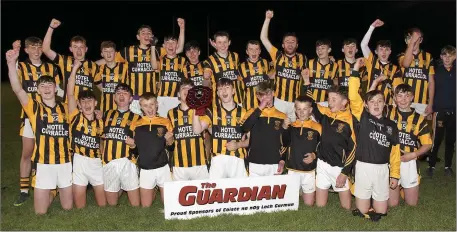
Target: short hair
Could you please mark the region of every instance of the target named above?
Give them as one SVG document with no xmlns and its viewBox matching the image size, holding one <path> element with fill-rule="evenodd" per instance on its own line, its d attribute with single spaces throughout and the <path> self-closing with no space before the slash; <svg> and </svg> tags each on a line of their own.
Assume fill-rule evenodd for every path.
<svg viewBox="0 0 457 232">
<path fill-rule="evenodd" d="M 154 93 L 150 92 L 145 92 L 147 93 L 143 93 L 140 97 L 140 100 L 144 100 L 157 99 L 157 97 Z"/>
<path fill-rule="evenodd" d="M 321 40 L 317 40 L 315 46 L 318 47 L 324 45 L 328 45 L 326 46 L 331 47 L 331 41 L 327 39 L 319 39 Z"/>
<path fill-rule="evenodd" d="M 43 43 L 42 39 L 39 38 L 34 36 L 30 36 L 32 37 L 27 37 L 25 40 L 25 47 L 36 45 L 42 45 Z"/>
<path fill-rule="evenodd" d="M 256 94 L 261 96 L 266 94 L 268 91 L 272 91 L 274 90 L 274 86 L 272 82 L 270 81 L 262 81 L 264 82 L 260 82 L 255 88 L 256 92 Z"/>
<path fill-rule="evenodd" d="M 456 49 L 455 47 L 450 45 L 448 45 L 444 46 L 441 50 L 440 56 L 441 55 L 445 55 L 447 54 L 451 55 L 455 55 L 456 53 Z"/>
<path fill-rule="evenodd" d="M 48 75 L 45 75 L 41 76 L 39 79 L 38 77 L 37 84 L 38 85 L 39 85 L 43 83 L 53 83 L 55 85 L 56 83 L 55 78 Z"/>
<path fill-rule="evenodd" d="M 340 85 L 336 86 L 334 85 L 330 87 L 327 91 L 327 93 L 335 93 L 339 95 L 345 99 L 347 100 L 348 98 L 348 87 L 344 86 L 338 86 Z"/>
<path fill-rule="evenodd" d="M 374 98 L 375 96 L 380 95 L 383 97 L 383 98 L 385 102 L 384 95 L 380 90 L 374 90 L 367 92 L 365 95 L 365 102 L 367 102 Z"/>
<path fill-rule="evenodd" d="M 96 100 L 96 97 L 94 93 L 92 92 L 94 91 L 88 90 L 83 90 L 79 92 L 78 96 L 78 100 L 88 99 L 92 99 Z"/>
<path fill-rule="evenodd" d="M 193 87 L 195 86 L 193 81 L 190 79 L 185 78 L 183 79 L 182 80 L 180 85 L 180 89 L 185 86 L 189 86 Z"/>
<path fill-rule="evenodd" d="M 357 40 L 354 38 L 347 38 L 343 40 L 343 46 L 352 44 L 353 43 L 357 45 Z"/>
<path fill-rule="evenodd" d="M 116 92 L 120 90 L 123 90 L 129 92 L 131 96 L 132 94 L 133 96 L 133 92 L 129 85 L 128 85 L 124 83 L 120 83 L 116 86 L 115 91 Z"/>
<path fill-rule="evenodd" d="M 100 48 L 102 52 L 104 48 L 113 48 L 116 52 L 116 44 L 114 42 L 110 41 L 104 41 L 102 42 Z"/>
<path fill-rule="evenodd" d="M 187 52 L 191 50 L 191 49 L 195 49 L 202 50 L 200 49 L 200 45 L 196 40 L 192 40 L 192 41 L 187 42 L 184 47 L 185 52 Z"/>
<path fill-rule="evenodd" d="M 230 40 L 230 36 L 228 32 L 224 31 L 217 31 L 213 36 L 213 40 L 215 41 L 217 37 L 227 37 L 228 39 L 229 40 Z"/>
<path fill-rule="evenodd" d="M 410 36 L 415 32 L 420 33 L 421 35 L 421 37 L 423 37 L 423 33 L 418 27 L 415 27 L 407 29 L 404 33 L 404 38 L 406 39 Z"/>
<path fill-rule="evenodd" d="M 407 84 L 406 84 L 402 83 L 404 84 L 399 84 L 395 89 L 394 93 L 395 95 L 401 93 L 405 93 L 410 92 L 408 93 L 413 93 L 413 90 L 411 86 Z"/>
<path fill-rule="evenodd" d="M 137 31 L 138 36 L 139 35 L 141 31 L 141 30 L 146 29 L 150 30 L 152 34 L 152 28 L 148 25 L 141 25 Z"/>
<path fill-rule="evenodd" d="M 86 45 L 87 43 L 86 44 L 86 39 L 83 37 L 78 35 L 73 37 L 72 37 L 70 41 L 70 47 L 73 42 L 75 43 L 80 42 Z"/>
<path fill-rule="evenodd" d="M 295 101 L 301 103 L 307 103 L 312 104 L 314 100 L 310 97 L 306 95 L 301 95 L 297 97 Z"/>
<path fill-rule="evenodd" d="M 391 41 L 389 40 L 379 40 L 376 45 L 376 48 L 380 47 L 391 48 Z"/>
<path fill-rule="evenodd" d="M 166 35 L 164 38 L 164 42 L 172 40 L 173 41 L 178 41 L 178 39 L 175 35 L 169 34 L 171 35 Z"/>
<path fill-rule="evenodd" d="M 246 50 L 248 48 L 249 44 L 254 45 L 258 45 L 260 47 L 261 46 L 259 41 L 257 40 L 249 40 L 246 45 Z"/>
<path fill-rule="evenodd" d="M 216 87 L 228 86 L 229 85 L 233 87 L 233 81 L 227 78 L 220 78 L 217 82 Z"/>
<path fill-rule="evenodd" d="M 298 38 L 295 32 L 287 32 L 283 35 L 282 42 L 283 44 L 285 39 L 285 38 L 290 36 L 291 37 L 295 37 L 295 38 L 298 43 Z"/>
</svg>

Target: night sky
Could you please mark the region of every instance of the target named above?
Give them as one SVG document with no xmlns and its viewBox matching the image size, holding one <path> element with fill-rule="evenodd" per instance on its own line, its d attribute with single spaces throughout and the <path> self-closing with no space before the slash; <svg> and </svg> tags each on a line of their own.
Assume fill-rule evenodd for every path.
<svg viewBox="0 0 457 232">
<path fill-rule="evenodd" d="M 119 48 L 137 43 L 135 35 L 139 26 L 146 24 L 151 26 L 155 35 L 162 41 L 164 36 L 171 33 L 178 34 L 180 30 L 175 20 L 179 17 L 186 19 L 186 41 L 197 40 L 202 46 L 201 61 L 207 57 L 208 36 L 219 30 L 225 30 L 230 33 L 232 42 L 231 51 L 239 52 L 242 61 L 245 56 L 245 45 L 248 40 L 260 38 L 260 33 L 267 9 L 274 9 L 274 17 L 270 23 L 269 38 L 275 46 L 280 47 L 282 35 L 286 32 L 295 32 L 299 39 L 299 51 L 311 58 L 315 57 L 315 40 L 322 38 L 331 39 L 333 50 L 331 54 L 337 58 L 343 58 L 341 50 L 343 38 L 354 37 L 360 42 L 372 22 L 378 18 L 386 22 L 384 26 L 374 31 L 370 44 L 373 51 L 377 40 L 386 39 L 392 40 L 392 50 L 391 61 L 397 64 L 396 55 L 407 49 L 403 40 L 403 33 L 407 28 L 416 26 L 422 29 L 425 37 L 421 47 L 425 50 L 431 52 L 434 58 L 438 60 L 440 49 L 446 44 L 456 45 L 456 1 L 418 2 L 338 2 L 334 1 L 314 2 L 286 2 L 282 1 L 254 2 L 123 2 L 91 2 L 87 1 L 75 2 L 8 2 L 2 1 L 2 50 L 2 81 L 7 79 L 5 53 L 16 39 L 24 40 L 27 36 L 37 36 L 43 38 L 52 18 L 56 18 L 64 23 L 54 33 L 51 47 L 58 53 L 69 54 L 69 39 L 75 35 L 82 35 L 87 39 L 89 49 L 87 57 L 93 60 L 100 59 L 99 47 L 102 40 L 113 40 Z M 20 60 L 26 59 L 26 54 L 22 51 Z M 264 49 L 262 57 L 270 59 Z M 362 55 L 360 46 L 358 56 Z"/>
</svg>

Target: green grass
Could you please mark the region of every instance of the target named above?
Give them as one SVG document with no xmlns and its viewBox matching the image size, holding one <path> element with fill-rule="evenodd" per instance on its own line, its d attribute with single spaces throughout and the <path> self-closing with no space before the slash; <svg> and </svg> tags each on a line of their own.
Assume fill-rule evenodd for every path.
<svg viewBox="0 0 457 232">
<path fill-rule="evenodd" d="M 164 219 L 164 215 L 160 213 L 163 204 L 157 199 L 151 208 L 144 209 L 130 207 L 125 193 L 121 199 L 118 207 L 98 208 L 95 203 L 93 193 L 89 191 L 87 208 L 80 210 L 63 211 L 60 206 L 60 201 L 56 199 L 49 210 L 47 215 L 37 217 L 34 213 L 32 199 L 20 207 L 12 206 L 18 195 L 19 163 L 21 152 L 21 140 L 18 135 L 20 106 L 8 83 L 2 83 L 1 123 L 2 135 L 1 152 L 1 215 L 2 219 L 1 230 L 276 230 L 382 230 L 456 230 L 456 186 L 455 177 L 443 177 L 443 163 L 438 163 L 437 170 L 434 178 L 423 177 L 420 186 L 420 201 L 418 207 L 406 207 L 402 201 L 400 206 L 389 211 L 388 216 L 376 223 L 357 217 L 352 216 L 350 212 L 342 210 L 339 206 L 338 195 L 330 194 L 328 206 L 324 208 L 307 208 L 301 204 L 298 211 L 292 211 L 244 216 L 237 216 L 229 215 L 212 218 L 201 218 L 185 221 L 174 220 L 170 221 Z M 422 173 L 425 173 L 426 164 L 422 163 Z M 442 151 L 439 156 L 443 158 Z"/>
</svg>

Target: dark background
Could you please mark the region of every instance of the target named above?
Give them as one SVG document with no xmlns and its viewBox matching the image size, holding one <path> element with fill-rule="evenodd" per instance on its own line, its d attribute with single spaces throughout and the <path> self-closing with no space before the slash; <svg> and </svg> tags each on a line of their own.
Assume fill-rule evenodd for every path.
<svg viewBox="0 0 457 232">
<path fill-rule="evenodd" d="M 89 47 L 87 58 L 94 60 L 100 59 L 99 45 L 104 40 L 113 40 L 119 48 L 137 43 L 135 34 L 141 24 L 151 25 L 154 34 L 162 41 L 164 36 L 171 33 L 178 35 L 179 29 L 176 20 L 179 16 L 186 19 L 186 41 L 197 40 L 202 46 L 201 60 L 206 58 L 208 50 L 208 31 L 210 36 L 218 30 L 225 30 L 230 33 L 232 42 L 231 50 L 239 53 L 242 61 L 245 56 L 245 45 L 248 40 L 260 38 L 260 33 L 267 9 L 274 9 L 274 17 L 270 23 L 269 38 L 275 46 L 280 47 L 282 35 L 286 32 L 296 32 L 299 39 L 299 51 L 310 57 L 315 57 L 315 41 L 320 38 L 331 39 L 333 50 L 331 54 L 337 58 L 343 58 L 341 50 L 343 38 L 354 37 L 360 42 L 372 22 L 378 18 L 385 22 L 384 26 L 375 30 L 370 42 L 370 47 L 373 51 L 377 40 L 390 39 L 392 43 L 391 61 L 397 64 L 396 55 L 404 51 L 406 47 L 403 38 L 404 31 L 408 28 L 417 26 L 426 34 L 421 48 L 432 53 L 433 58 L 438 59 L 440 50 L 444 45 L 455 45 L 456 37 L 456 5 L 455 1 L 361 2 L 356 1 L 350 2 L 323 1 L 319 2 L 287 2 L 281 1 L 253 2 L 203 2 L 140 2 L 110 2 L 106 1 L 98 2 L 81 1 L 77 2 L 29 2 L 25 1 L 13 2 L 2 1 L 2 36 L 1 41 L 2 49 L 2 81 L 8 79 L 4 55 L 15 39 L 23 40 L 29 36 L 37 36 L 43 38 L 52 18 L 58 18 L 63 24 L 54 32 L 51 48 L 58 53 L 69 54 L 69 41 L 73 35 L 81 35 L 85 37 Z M 22 50 L 20 60 L 26 59 L 26 54 Z M 263 57 L 270 59 L 264 48 Z M 359 44 L 358 57 L 362 55 Z M 210 52 L 214 51 L 211 47 Z"/>
</svg>

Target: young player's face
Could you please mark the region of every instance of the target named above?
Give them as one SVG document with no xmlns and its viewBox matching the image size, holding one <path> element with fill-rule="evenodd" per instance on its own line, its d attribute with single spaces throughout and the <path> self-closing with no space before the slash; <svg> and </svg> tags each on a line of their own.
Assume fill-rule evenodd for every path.
<svg viewBox="0 0 457 232">
<path fill-rule="evenodd" d="M 176 40 L 166 40 L 164 44 L 164 49 L 165 47 L 168 56 L 175 56 L 176 54 L 176 52 L 178 44 Z"/>
<path fill-rule="evenodd" d="M 102 52 L 101 54 L 103 58 L 104 58 L 106 62 L 113 62 L 115 58 L 115 52 L 114 48 L 103 48 Z"/>
<path fill-rule="evenodd" d="M 259 94 L 257 94 L 257 98 L 259 102 L 265 101 L 267 102 L 266 107 L 269 108 L 273 107 L 274 99 L 274 94 L 272 90 L 268 90 L 267 92 L 261 95 Z"/>
<path fill-rule="evenodd" d="M 229 103 L 233 101 L 233 96 L 235 92 L 233 86 L 231 85 L 223 85 L 225 86 L 221 86 L 217 87 L 217 94 L 220 99 L 223 103 Z"/>
<path fill-rule="evenodd" d="M 115 99 L 115 102 L 118 106 L 118 108 L 123 108 L 128 107 L 133 99 L 129 91 L 119 89 L 119 90 L 116 91 L 114 101 Z"/>
<path fill-rule="evenodd" d="M 140 42 L 140 44 L 145 45 L 149 45 L 153 35 L 151 30 L 150 30 L 147 28 L 142 28 L 138 34 L 137 33 L 137 38 Z"/>
<path fill-rule="evenodd" d="M 384 47 L 378 46 L 376 50 L 379 60 L 383 62 L 388 62 L 388 59 L 391 53 L 391 48 L 387 47 Z"/>
<path fill-rule="evenodd" d="M 44 82 L 45 83 L 40 83 L 38 86 L 37 91 L 40 95 L 42 99 L 47 100 L 55 99 L 56 90 L 56 86 L 54 83 L 50 83 Z"/>
<path fill-rule="evenodd" d="M 289 36 L 285 37 L 282 45 L 284 50 L 287 55 L 293 55 L 296 51 L 298 47 L 297 38 L 293 36 Z"/>
<path fill-rule="evenodd" d="M 382 94 L 378 94 L 376 95 L 366 102 L 366 105 L 368 109 L 368 112 L 372 115 L 379 118 L 383 115 L 382 114 L 384 107 L 385 104 L 384 97 Z"/>
<path fill-rule="evenodd" d="M 231 41 L 227 38 L 229 37 L 223 36 L 218 36 L 217 38 L 216 36 L 215 44 L 217 52 L 224 53 L 228 52 L 229 47 L 231 43 Z"/>
<path fill-rule="evenodd" d="M 186 97 L 187 99 L 188 91 L 193 87 L 189 85 L 185 85 L 180 87 L 179 96 L 181 102 L 186 102 Z"/>
<path fill-rule="evenodd" d="M 30 45 L 25 48 L 25 52 L 29 55 L 29 59 L 32 60 L 37 60 L 41 58 L 42 52 L 42 45 L 40 44 L 33 44 L 35 45 Z"/>
<path fill-rule="evenodd" d="M 401 109 L 406 109 L 410 107 L 412 103 L 414 95 L 410 92 L 400 92 L 397 94 L 395 94 L 394 99 L 397 106 Z"/>
<path fill-rule="evenodd" d="M 351 44 L 344 45 L 343 48 L 343 52 L 346 58 L 351 58 L 351 59 L 355 57 L 355 55 L 358 51 L 357 46 L 355 43 L 351 43 Z"/>
<path fill-rule="evenodd" d="M 193 63 L 199 62 L 198 61 L 198 59 L 200 54 L 200 50 L 195 48 L 192 48 L 187 51 L 186 50 L 186 55 L 189 60 Z"/>
<path fill-rule="evenodd" d="M 71 45 L 70 50 L 73 54 L 73 57 L 77 60 L 84 60 L 85 56 L 86 53 L 88 49 L 84 43 L 80 42 L 71 42 Z"/>
<path fill-rule="evenodd" d="M 83 114 L 88 115 L 93 114 L 95 110 L 96 104 L 97 106 L 97 101 L 95 99 L 89 98 L 85 98 L 87 99 L 80 99 L 79 101 L 79 105 L 83 113 Z"/>
<path fill-rule="evenodd" d="M 260 46 L 255 44 L 248 44 L 248 46 L 246 52 L 249 57 L 249 59 L 253 61 L 257 61 L 259 59 L 261 51 Z"/>
<path fill-rule="evenodd" d="M 316 53 L 319 59 L 325 59 L 329 57 L 329 52 L 330 54 L 331 48 L 327 45 L 323 45 L 316 47 Z"/>
<path fill-rule="evenodd" d="M 328 94 L 328 105 L 332 113 L 333 111 L 334 113 L 344 109 L 347 103 L 347 100 L 337 93 L 331 92 L 329 93 Z"/>
<path fill-rule="evenodd" d="M 144 112 L 145 116 L 151 117 L 156 116 L 158 108 L 158 103 L 156 98 L 151 98 L 153 99 L 144 100 L 146 99 L 140 99 L 139 103 L 142 111 Z"/>
<path fill-rule="evenodd" d="M 298 119 L 302 121 L 306 120 L 311 116 L 312 110 L 312 105 L 308 103 L 304 102 L 300 102 L 296 101 L 295 104 L 295 112 Z"/>
<path fill-rule="evenodd" d="M 451 66 L 455 59 L 456 59 L 456 55 L 454 54 L 452 55 L 448 53 L 447 53 L 443 55 L 440 55 L 440 57 L 443 61 L 443 64 L 446 66 Z"/>
</svg>

